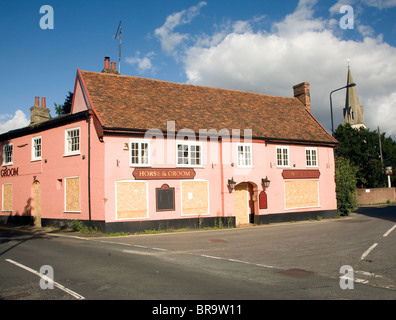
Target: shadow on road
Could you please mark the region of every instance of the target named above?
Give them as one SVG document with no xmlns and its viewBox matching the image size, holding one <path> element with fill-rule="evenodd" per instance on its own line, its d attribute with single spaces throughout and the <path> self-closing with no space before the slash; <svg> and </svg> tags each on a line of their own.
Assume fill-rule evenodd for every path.
<svg viewBox="0 0 396 320">
<path fill-rule="evenodd" d="M 16 242 L 15 244 L 2 251 L 0 251 L 0 256 L 6 253 L 25 242 L 31 240 L 46 237 L 45 234 L 39 233 L 35 233 L 27 235 L 27 234 L 22 232 L 8 229 L 0 229 L 0 244 L 1 246 L 7 243 L 12 241 Z"/>
<path fill-rule="evenodd" d="M 376 218 L 387 220 L 394 222 L 396 222 L 396 206 L 371 206 L 367 207 L 359 207 L 356 211 L 355 209 L 354 213 L 360 214 L 371 217 Z"/>
</svg>

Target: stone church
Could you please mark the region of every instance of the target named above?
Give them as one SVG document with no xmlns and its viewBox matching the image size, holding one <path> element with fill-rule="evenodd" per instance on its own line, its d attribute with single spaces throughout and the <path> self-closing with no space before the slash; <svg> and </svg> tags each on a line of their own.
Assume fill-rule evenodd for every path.
<svg viewBox="0 0 396 320">
<path fill-rule="evenodd" d="M 364 119 L 364 113 L 363 106 L 360 104 L 356 88 L 356 86 L 351 87 L 346 87 L 346 97 L 345 106 L 343 110 L 344 118 L 344 124 L 348 123 L 354 128 L 358 129 L 362 127 L 367 128 Z M 349 64 L 348 66 L 347 85 L 354 83 Z"/>
</svg>

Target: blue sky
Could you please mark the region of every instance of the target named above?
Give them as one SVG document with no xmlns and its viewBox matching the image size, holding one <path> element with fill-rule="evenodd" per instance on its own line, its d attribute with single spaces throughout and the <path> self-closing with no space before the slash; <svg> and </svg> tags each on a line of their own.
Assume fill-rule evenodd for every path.
<svg viewBox="0 0 396 320">
<path fill-rule="evenodd" d="M 293 1 L 218 0 L 194 1 L 190 0 L 102 1 L 42 1 L 0 0 L 0 34 L 2 70 L 0 78 L 0 132 L 27 125 L 35 96 L 45 97 L 54 117 L 54 103 L 63 104 L 68 91 L 73 91 L 77 69 L 101 72 L 105 55 L 118 63 L 118 40 L 113 39 L 120 19 L 123 33 L 121 73 L 170 81 L 212 86 L 284 96 L 292 96 L 292 85 L 305 81 L 311 83 L 312 112 L 326 129 L 330 130 L 329 92 L 346 84 L 347 58 L 350 63 L 360 100 L 365 109 L 366 123 L 370 129 L 379 128 L 396 138 L 396 0 L 342 0 L 336 1 L 307 0 Z M 54 29 L 41 29 L 39 23 L 43 15 L 39 11 L 42 5 L 51 5 L 54 11 Z M 342 91 L 333 95 L 335 125 L 342 123 L 342 109 L 345 95 Z M 340 13 L 341 5 L 349 5 L 353 10 L 353 29 L 342 29 L 339 22 L 346 13 Z"/>
</svg>

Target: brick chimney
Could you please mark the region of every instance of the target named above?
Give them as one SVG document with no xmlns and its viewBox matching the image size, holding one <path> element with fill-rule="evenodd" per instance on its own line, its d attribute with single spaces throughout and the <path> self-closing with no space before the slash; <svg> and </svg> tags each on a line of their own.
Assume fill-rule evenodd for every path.
<svg viewBox="0 0 396 320">
<path fill-rule="evenodd" d="M 296 98 L 302 103 L 309 112 L 311 112 L 310 92 L 310 84 L 306 82 L 303 82 L 294 86 L 293 85 L 294 97 Z"/>
<path fill-rule="evenodd" d="M 115 62 L 111 62 L 111 68 L 110 65 L 110 57 L 105 57 L 105 61 L 104 68 L 102 71 L 102 73 L 106 73 L 119 74 L 117 70 L 116 69 L 116 64 Z"/>
<path fill-rule="evenodd" d="M 39 123 L 50 120 L 51 118 L 50 114 L 50 110 L 46 107 L 46 98 L 42 96 L 41 103 L 41 108 L 39 105 L 39 97 L 35 97 L 35 105 L 30 108 L 31 114 L 31 118 L 30 125 L 38 124 Z"/>
</svg>

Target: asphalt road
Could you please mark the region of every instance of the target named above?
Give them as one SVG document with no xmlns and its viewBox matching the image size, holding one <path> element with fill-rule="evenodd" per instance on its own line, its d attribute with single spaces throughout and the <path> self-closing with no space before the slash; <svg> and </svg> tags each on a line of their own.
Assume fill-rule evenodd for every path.
<svg viewBox="0 0 396 320">
<path fill-rule="evenodd" d="M 20 229 L 0 227 L 0 300 L 74 300 L 78 299 L 99 300 L 149 299 L 160 300 L 217 300 L 272 300 L 351 299 L 355 300 L 366 299 L 396 300 L 396 207 L 389 206 L 381 208 L 362 208 L 349 217 L 340 219 L 246 227 L 245 228 L 119 237 L 88 237 L 80 238 L 73 234 L 58 233 L 26 232 Z M 42 277 L 43 273 L 54 279 L 54 283 Z M 349 266 L 346 273 L 339 270 L 343 266 Z M 238 312 L 237 306 L 233 306 L 233 313 Z M 348 287 L 342 290 L 340 283 Z"/>
</svg>

